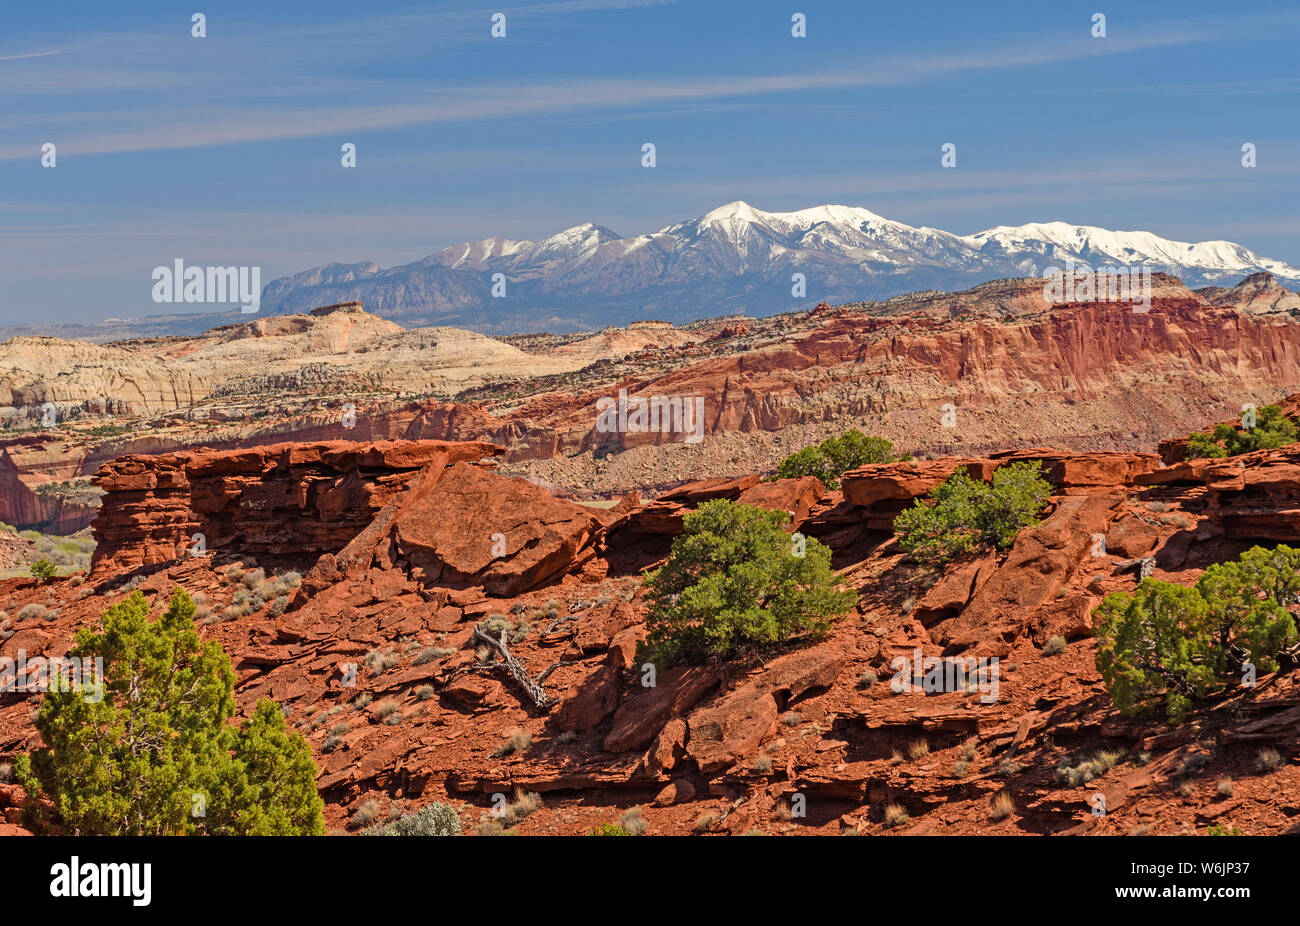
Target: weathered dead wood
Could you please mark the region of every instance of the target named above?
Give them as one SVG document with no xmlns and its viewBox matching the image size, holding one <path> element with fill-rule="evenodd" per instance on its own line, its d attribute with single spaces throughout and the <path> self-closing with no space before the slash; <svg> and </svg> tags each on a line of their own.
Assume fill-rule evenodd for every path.
<svg viewBox="0 0 1300 926">
<path fill-rule="evenodd" d="M 493 637 L 480 627 L 475 627 L 472 638 L 495 648 L 501 655 L 503 662 L 510 674 L 539 709 L 546 710 L 554 703 L 541 684 L 530 676 L 524 666 L 511 652 L 506 641 L 506 630 L 502 630 L 499 639 Z M 554 666 L 543 675 L 542 680 L 555 668 Z"/>
</svg>

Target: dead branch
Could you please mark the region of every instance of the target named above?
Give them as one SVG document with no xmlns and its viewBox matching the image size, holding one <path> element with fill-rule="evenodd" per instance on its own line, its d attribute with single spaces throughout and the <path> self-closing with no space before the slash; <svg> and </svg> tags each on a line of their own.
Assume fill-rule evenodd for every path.
<svg viewBox="0 0 1300 926">
<path fill-rule="evenodd" d="M 522 663 L 511 653 L 506 642 L 506 632 L 503 628 L 499 639 L 494 638 L 476 625 L 471 638 L 480 641 L 497 649 L 501 655 L 504 663 L 510 674 L 520 685 L 539 709 L 544 710 L 552 705 L 552 700 L 538 681 L 534 681 L 528 674 Z"/>
<path fill-rule="evenodd" d="M 539 685 L 543 684 L 550 674 L 558 668 L 581 664 L 581 661 L 560 660 L 548 668 L 538 677 L 537 682 Z"/>
</svg>

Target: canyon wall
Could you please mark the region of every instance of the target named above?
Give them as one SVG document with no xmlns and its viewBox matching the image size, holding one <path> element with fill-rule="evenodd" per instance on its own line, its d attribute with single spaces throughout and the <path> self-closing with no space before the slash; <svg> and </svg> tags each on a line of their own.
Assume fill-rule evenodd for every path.
<svg viewBox="0 0 1300 926">
<path fill-rule="evenodd" d="M 32 490 L 21 479 L 18 469 L 6 449 L 0 447 L 0 521 L 25 529 L 30 528 L 45 532 L 64 535 L 74 533 L 89 524 L 97 509 L 92 505 L 80 504 L 54 496 L 43 495 Z"/>
<path fill-rule="evenodd" d="M 92 528 L 98 544 L 91 572 L 120 570 L 173 562 L 184 557 L 201 533 L 204 552 L 312 562 L 322 553 L 342 550 L 421 470 L 480 460 L 501 452 L 493 444 L 398 441 L 369 444 L 343 442 L 285 443 L 242 450 L 123 456 L 106 464 L 94 481 L 106 493 Z"/>
<path fill-rule="evenodd" d="M 629 395 L 704 397 L 706 433 L 777 431 L 791 426 L 863 417 L 877 419 L 881 433 L 914 448 L 986 452 L 1017 438 L 1077 450 L 1151 450 L 1168 434 L 1191 431 L 1221 409 L 1229 414 L 1243 402 L 1268 400 L 1300 388 L 1300 325 L 1207 306 L 1193 299 L 1156 299 L 1149 314 L 1112 304 L 1072 304 L 1026 321 L 883 318 L 841 313 L 800 337 L 686 365 L 662 375 L 638 376 L 575 394 L 552 393 L 497 416 L 478 407 L 431 405 L 411 422 L 406 437 L 492 440 L 508 447 L 507 460 L 529 460 L 587 451 L 684 442 L 682 433 L 599 433 L 595 427 L 598 400 L 626 389 Z M 943 427 L 942 405 L 953 403 L 955 424 Z"/>
</svg>

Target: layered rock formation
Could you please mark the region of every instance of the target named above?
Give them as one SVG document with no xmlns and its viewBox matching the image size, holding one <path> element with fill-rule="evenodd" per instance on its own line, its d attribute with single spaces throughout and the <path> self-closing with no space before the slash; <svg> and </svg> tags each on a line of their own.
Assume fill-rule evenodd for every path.
<svg viewBox="0 0 1300 926">
<path fill-rule="evenodd" d="M 1136 481 L 1138 485 L 1167 487 L 1181 494 L 1185 505 L 1197 508 L 1228 535 L 1241 540 L 1292 543 L 1300 540 L 1300 445 L 1292 445 L 1274 450 L 1264 450 L 1221 459 L 1201 459 L 1183 462 L 1138 476 Z"/>
<path fill-rule="evenodd" d="M 962 471 L 972 478 L 988 482 L 999 467 L 1014 462 L 1040 462 L 1043 475 L 1060 495 L 1084 495 L 1134 485 L 1138 476 L 1155 470 L 1162 465 L 1155 454 L 1129 453 L 1074 454 L 1039 448 L 995 453 L 984 459 L 955 458 L 870 465 L 846 472 L 840 480 L 844 499 L 862 510 L 866 524 L 876 529 L 889 530 L 895 516 L 914 499 L 924 495 L 958 471 Z"/>
<path fill-rule="evenodd" d="M 606 434 L 597 430 L 598 401 L 619 396 L 702 397 L 706 433 L 713 438 L 735 433 L 831 431 L 851 421 L 906 447 L 985 452 L 1019 434 L 1033 434 L 1058 446 L 1082 451 L 1152 449 L 1161 437 L 1197 427 L 1207 408 L 1234 409 L 1245 401 L 1264 402 L 1300 388 L 1300 325 L 1219 309 L 1191 297 L 1155 299 L 1150 313 L 1136 313 L 1123 304 L 1073 304 L 1016 319 L 879 317 L 842 312 L 779 340 L 767 339 L 722 357 L 705 357 L 667 372 L 648 372 L 582 392 L 547 395 L 497 415 L 461 406 L 433 407 L 412 425 L 412 437 L 495 440 L 509 446 L 508 460 L 537 460 L 584 452 L 660 447 L 669 461 L 698 455 L 676 431 Z M 550 478 L 547 466 L 534 469 Z"/>
<path fill-rule="evenodd" d="M 0 448 L 0 521 L 26 529 L 33 528 L 48 533 L 64 535 L 74 533 L 88 525 L 96 512 L 95 505 L 75 503 L 56 496 L 38 494 L 22 481 L 18 469 L 6 450 Z"/>
<path fill-rule="evenodd" d="M 1250 274 L 1234 287 L 1208 287 L 1195 290 L 1196 295 L 1215 305 L 1229 305 L 1253 314 L 1286 314 L 1294 316 L 1300 314 L 1300 296 L 1280 286 L 1270 272 Z"/>
<path fill-rule="evenodd" d="M 41 419 L 48 402 L 59 419 L 150 416 L 279 393 L 449 393 L 503 376 L 537 375 L 569 371 L 590 360 L 580 349 L 571 349 L 568 356 L 536 356 L 473 332 L 447 327 L 408 330 L 364 311 L 358 302 L 320 307 L 305 315 L 269 316 L 215 328 L 199 336 L 128 340 L 102 345 L 48 337 L 17 337 L 0 344 L 0 423 L 33 426 Z"/>
<path fill-rule="evenodd" d="M 155 358 L 127 346 L 92 344 L 46 337 L 17 337 L 0 344 L 0 420 L 7 419 L 9 424 L 38 423 L 44 413 L 41 407 L 50 402 L 57 411 L 59 419 L 82 413 L 97 414 L 116 412 L 141 414 L 194 405 L 210 391 L 209 380 L 212 373 L 199 367 L 159 364 Z M 126 405 L 115 405 L 113 400 L 121 400 Z"/>
<path fill-rule="evenodd" d="M 419 472 L 499 454 L 500 448 L 484 443 L 427 442 L 280 444 L 234 451 L 122 456 L 106 464 L 95 480 L 106 496 L 93 526 L 98 545 L 92 565 L 93 570 L 120 570 L 172 562 L 190 553 L 252 554 L 277 559 L 311 558 L 344 548 Z"/>
</svg>

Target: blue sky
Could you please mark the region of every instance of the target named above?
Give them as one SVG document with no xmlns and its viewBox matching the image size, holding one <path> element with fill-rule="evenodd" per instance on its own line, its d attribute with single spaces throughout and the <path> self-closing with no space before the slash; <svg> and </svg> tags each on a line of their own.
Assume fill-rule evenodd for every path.
<svg viewBox="0 0 1300 926">
<path fill-rule="evenodd" d="M 260 265 L 264 281 L 334 260 L 405 263 L 457 242 L 494 235 L 535 239 L 588 220 L 627 234 L 648 232 L 738 198 L 774 212 L 831 202 L 865 207 L 892 219 L 967 234 L 993 225 L 1055 220 L 1146 231 L 1181 240 L 1230 239 L 1272 258 L 1300 264 L 1300 79 L 1294 67 L 1300 12 L 1292 3 L 908 2 L 565 0 L 493 7 L 461 2 L 61 2 L 5 5 L 0 30 L 0 325 L 151 315 L 165 309 L 150 302 L 152 267 L 171 263 Z M 939 148 L 957 144 L 958 168 L 940 169 Z M 344 141 L 358 146 L 358 168 L 338 164 Z M 506 12 L 507 38 L 488 35 L 494 11 Z M 793 12 L 807 15 L 807 39 L 789 35 Z M 39 166 L 44 142 L 57 144 L 57 168 Z M 207 38 L 191 38 L 190 15 L 207 16 Z M 1092 14 L 1107 14 L 1107 38 L 1090 36 Z M 1241 167 L 1242 143 L 1257 145 L 1258 167 Z M 640 147 L 656 144 L 658 167 L 640 167 Z"/>
</svg>

